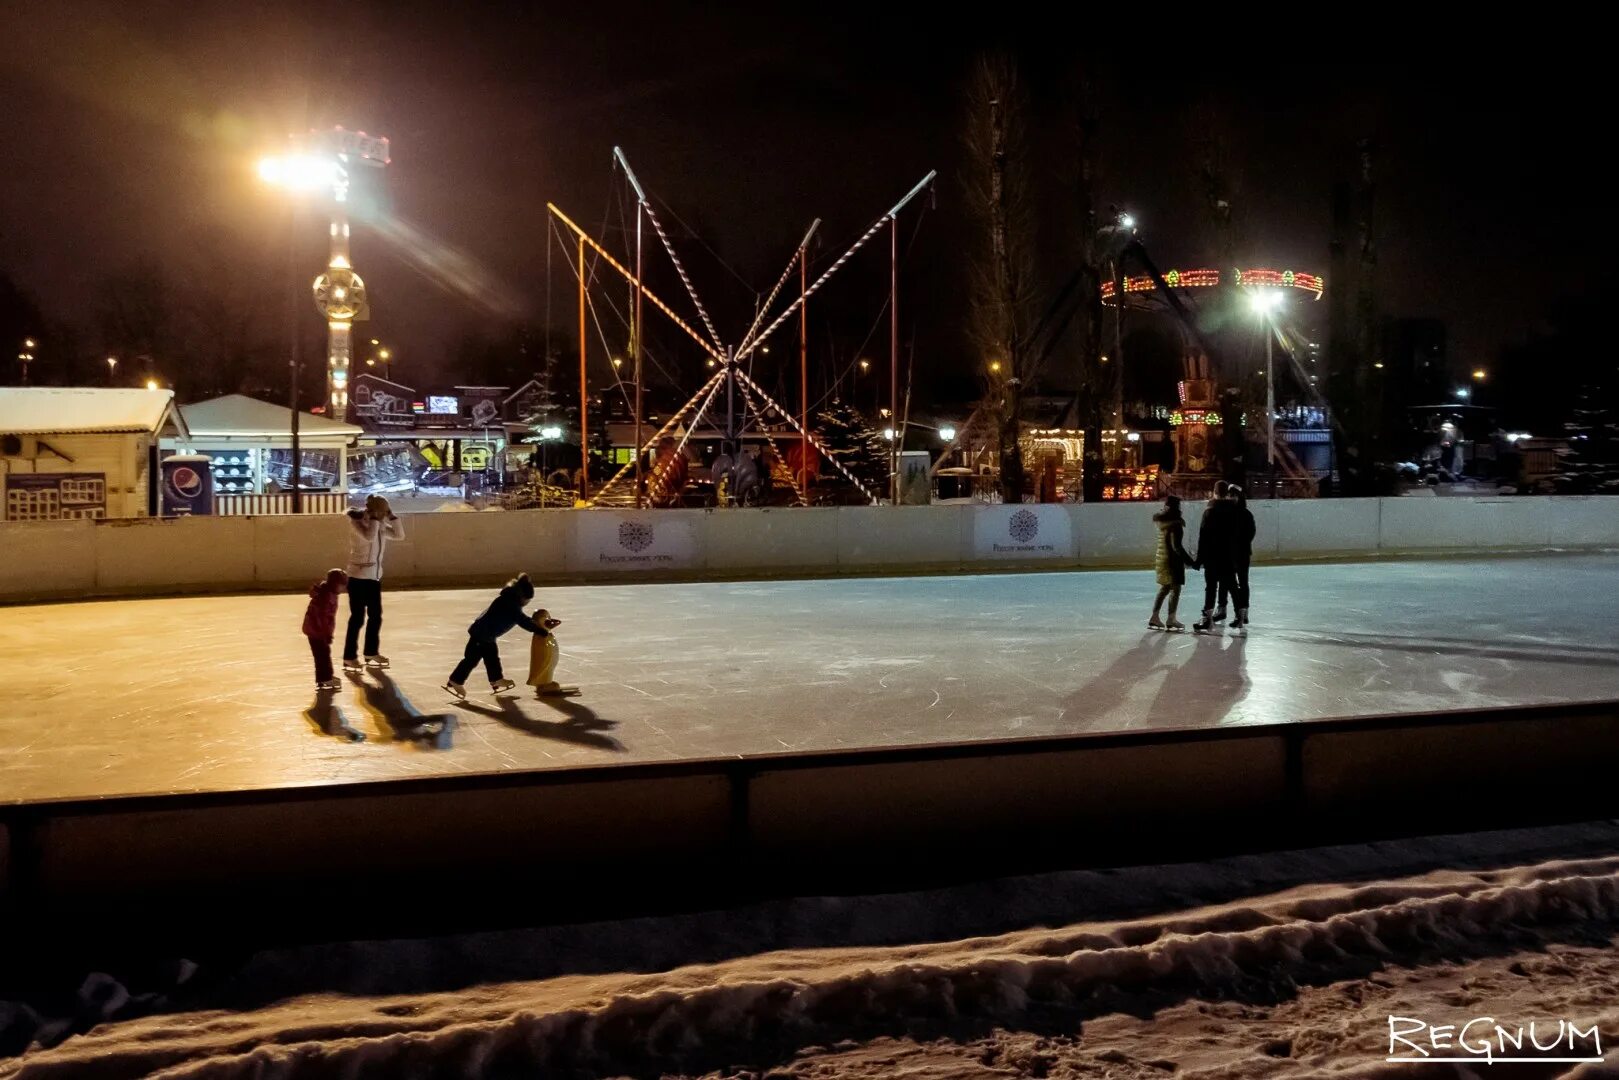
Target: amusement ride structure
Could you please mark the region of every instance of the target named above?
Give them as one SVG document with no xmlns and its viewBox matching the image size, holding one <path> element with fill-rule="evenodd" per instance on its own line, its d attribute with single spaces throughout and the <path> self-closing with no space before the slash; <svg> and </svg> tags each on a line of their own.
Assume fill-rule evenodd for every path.
<svg viewBox="0 0 1619 1080">
<path fill-rule="evenodd" d="M 634 458 L 593 494 L 588 490 L 588 467 L 581 470 L 581 495 L 591 506 L 670 505 L 687 481 L 685 446 L 700 423 L 723 424 L 721 453 L 710 469 L 722 503 L 746 503 L 767 477 L 785 481 L 793 491 L 795 505 L 808 505 L 810 480 L 818 457 L 826 460 L 867 499 L 876 502 L 881 497 L 846 468 L 808 428 L 807 304 L 810 298 L 886 227 L 890 234 L 890 414 L 901 427 L 898 302 L 899 262 L 898 223 L 903 208 L 931 185 L 937 173 L 931 170 L 908 193 L 872 223 L 849 248 L 811 281 L 808 250 L 821 221 L 812 222 L 746 330 L 729 344 L 720 334 L 622 149 L 614 147 L 614 163 L 623 170 L 635 197 L 633 271 L 553 204 L 546 204 L 553 217 L 573 235 L 577 253 L 580 367 L 580 433 L 582 461 L 588 463 L 587 317 L 591 306 L 587 249 L 624 278 L 631 288 L 630 359 L 633 374 Z M 703 350 L 714 373 L 648 438 L 644 433 L 642 301 L 655 307 Z M 800 399 L 797 415 L 773 399 L 742 365 L 796 314 L 798 318 Z M 644 285 L 644 226 L 649 223 L 678 274 L 704 330 L 700 331 Z M 799 444 L 782 456 L 766 421 L 773 414 L 798 434 Z M 743 451 L 742 439 L 753 425 L 769 449 L 764 462 Z M 898 437 L 889 449 L 889 498 L 898 503 Z M 771 312 L 796 269 L 799 295 L 772 317 Z"/>
</svg>

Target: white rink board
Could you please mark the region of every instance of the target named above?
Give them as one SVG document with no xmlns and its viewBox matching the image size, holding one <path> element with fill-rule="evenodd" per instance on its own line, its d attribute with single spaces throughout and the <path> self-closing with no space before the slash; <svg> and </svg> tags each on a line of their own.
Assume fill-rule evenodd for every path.
<svg viewBox="0 0 1619 1080">
<path fill-rule="evenodd" d="M 1006 506 L 966 504 L 796 509 L 558 510 L 403 515 L 406 538 L 389 546 L 385 579 L 394 586 L 483 585 L 521 570 L 556 583 L 740 576 L 928 571 L 1026 565 L 1053 568 L 1149 566 L 1156 541 L 1153 502 Z M 301 586 L 346 561 L 348 533 L 339 517 L 308 515 L 65 524 L 0 524 L 0 602 L 96 596 L 235 591 Z M 1619 548 L 1619 497 L 1413 497 L 1381 499 L 1255 501 L 1254 560 L 1440 553 Z M 1195 547 L 1203 503 L 1184 504 L 1189 547 Z"/>
<path fill-rule="evenodd" d="M 1023 560 L 1074 560 L 1077 556 L 1070 508 L 1061 504 L 993 506 L 979 508 L 972 514 L 969 561 L 984 563 Z"/>
<path fill-rule="evenodd" d="M 703 567 L 703 557 L 697 513 L 689 511 L 602 511 L 574 511 L 573 545 L 568 563 L 569 569 L 582 573 L 665 572 Z"/>
</svg>

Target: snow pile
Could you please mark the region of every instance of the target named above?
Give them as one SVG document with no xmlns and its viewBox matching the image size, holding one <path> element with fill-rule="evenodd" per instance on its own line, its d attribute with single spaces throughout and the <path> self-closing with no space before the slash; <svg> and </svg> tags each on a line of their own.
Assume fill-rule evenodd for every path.
<svg viewBox="0 0 1619 1080">
<path fill-rule="evenodd" d="M 1017 1065 L 1055 1052 L 1032 1045 L 1009 1046 L 1005 1027 L 1027 1032 L 1045 1022 L 1094 1042 L 1100 1018 L 1166 1015 L 1180 1009 L 1288 1001 L 1335 986 L 1387 985 L 1388 971 L 1518 952 L 1540 954 L 1564 941 L 1619 927 L 1619 857 L 1542 864 L 1521 870 L 1473 873 L 1442 871 L 1398 882 L 1294 889 L 1267 898 L 1227 903 L 1176 914 L 899 947 L 779 951 L 652 974 L 576 975 L 385 999 L 307 995 L 245 1013 L 216 1011 L 132 1020 L 0 1066 L 0 1077 L 302 1078 L 365 1075 L 650 1075 L 714 1069 L 739 1061 L 787 1062 L 810 1047 L 887 1048 L 875 1076 L 894 1069 L 893 1055 L 920 1051 L 929 1037 L 1003 1056 L 1010 1075 L 1041 1075 L 1051 1064 Z M 1409 1066 L 1379 1066 L 1375 1033 L 1349 1076 L 1412 1076 Z M 1274 1039 L 1277 1060 L 1291 1057 L 1303 1036 L 1294 1030 Z M 1097 1059 L 1131 1077 L 1128 1053 Z M 1140 1076 L 1163 1069 L 1147 1061 Z M 1586 1069 L 1585 1080 L 1610 1074 Z"/>
</svg>

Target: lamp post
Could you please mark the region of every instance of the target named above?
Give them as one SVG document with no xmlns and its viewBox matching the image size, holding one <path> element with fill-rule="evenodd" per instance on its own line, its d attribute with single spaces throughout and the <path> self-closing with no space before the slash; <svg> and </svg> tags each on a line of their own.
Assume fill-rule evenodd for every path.
<svg viewBox="0 0 1619 1080">
<path fill-rule="evenodd" d="M 350 225 L 347 206 L 352 166 L 385 167 L 390 161 L 390 140 L 336 127 L 329 131 L 313 132 L 290 154 L 261 160 L 258 172 L 264 182 L 293 191 L 328 192 L 332 200 L 329 227 L 330 251 L 327 267 L 314 281 L 314 303 L 328 324 L 327 403 L 333 417 L 342 418 L 347 410 L 349 373 L 353 353 L 352 324 L 369 317 L 365 282 L 353 271 L 350 255 Z"/>
<path fill-rule="evenodd" d="M 106 359 L 109 372 L 109 385 L 113 385 L 116 380 L 116 370 L 119 360 L 114 356 L 109 355 Z"/>
<path fill-rule="evenodd" d="M 1282 299 L 1280 292 L 1273 290 L 1255 290 L 1250 297 L 1250 303 L 1253 309 L 1261 318 L 1265 333 L 1266 351 L 1265 377 L 1266 381 L 1266 448 L 1267 464 L 1272 475 L 1272 485 L 1274 489 L 1275 455 L 1275 432 L 1274 417 L 1275 411 L 1273 363 L 1274 327 L 1273 313 L 1280 306 Z"/>
<path fill-rule="evenodd" d="M 18 354 L 18 359 L 21 369 L 21 377 L 22 385 L 29 386 L 29 366 L 36 358 L 35 350 L 37 346 L 35 339 L 25 338 L 22 343 L 22 347 Z"/>
</svg>

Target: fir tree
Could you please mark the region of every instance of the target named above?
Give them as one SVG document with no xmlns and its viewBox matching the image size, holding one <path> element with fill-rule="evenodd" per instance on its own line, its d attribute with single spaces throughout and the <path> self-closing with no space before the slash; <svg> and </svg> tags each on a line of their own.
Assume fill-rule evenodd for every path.
<svg viewBox="0 0 1619 1080">
<path fill-rule="evenodd" d="M 857 409 L 838 399 L 833 399 L 817 416 L 817 436 L 830 455 L 875 494 L 885 491 L 888 473 L 888 445 L 879 432 L 871 428 Z M 833 488 L 844 487 L 854 490 L 840 471 L 830 466 L 822 470 L 823 482 Z"/>
<path fill-rule="evenodd" d="M 1595 386 L 1584 386 L 1576 400 L 1571 420 L 1564 424 L 1569 440 L 1569 447 L 1559 463 L 1559 474 L 1554 481 L 1559 492 L 1571 494 L 1619 494 L 1619 421 L 1616 417 L 1612 395 Z"/>
</svg>

